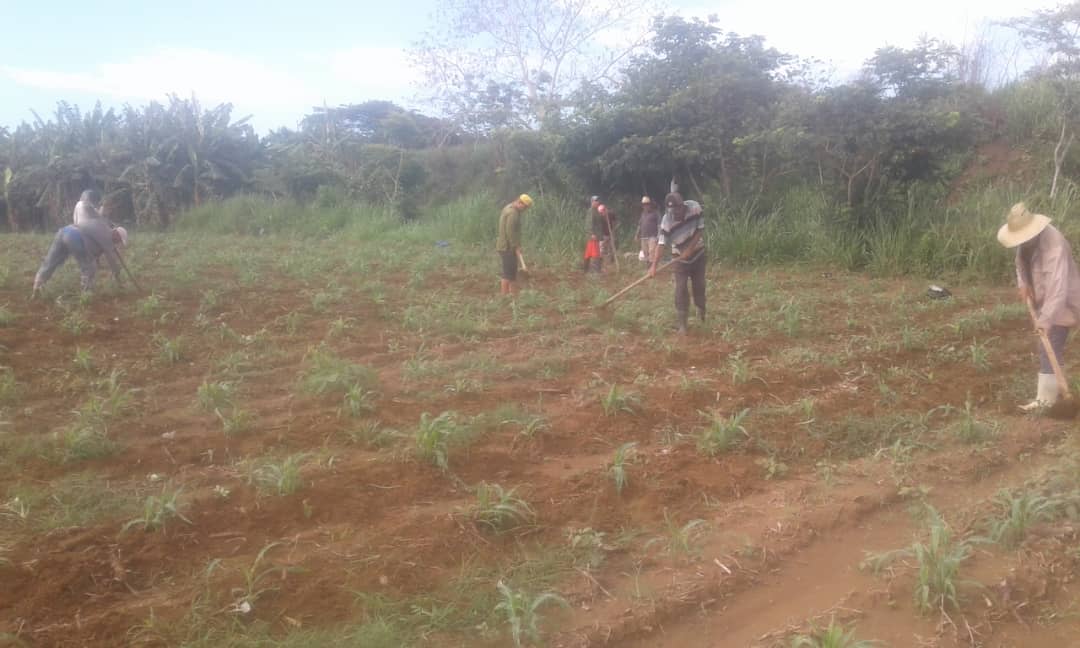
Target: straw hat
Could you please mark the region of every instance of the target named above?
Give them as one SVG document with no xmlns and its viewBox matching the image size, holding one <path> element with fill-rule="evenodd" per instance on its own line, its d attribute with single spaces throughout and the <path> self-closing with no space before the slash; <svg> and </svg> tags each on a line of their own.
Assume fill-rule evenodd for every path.
<svg viewBox="0 0 1080 648">
<path fill-rule="evenodd" d="M 518 200 L 527 207 L 531 207 L 533 204 L 533 199 L 527 194 L 522 193 L 519 197 Z"/>
<path fill-rule="evenodd" d="M 997 236 L 999 242 L 1006 248 L 1013 248 L 1029 241 L 1039 235 L 1051 221 L 1049 217 L 1039 214 L 1033 214 L 1026 207 L 1023 202 L 1013 205 L 1007 217 L 1007 222 L 999 230 Z"/>
</svg>

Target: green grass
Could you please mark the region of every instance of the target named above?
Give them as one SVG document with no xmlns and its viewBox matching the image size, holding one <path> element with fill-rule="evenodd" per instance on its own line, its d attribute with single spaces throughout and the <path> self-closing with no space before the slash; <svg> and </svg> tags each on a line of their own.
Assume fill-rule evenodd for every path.
<svg viewBox="0 0 1080 648">
<path fill-rule="evenodd" d="M 828 626 L 819 629 L 815 627 L 807 634 L 799 634 L 792 638 L 790 644 L 790 648 L 873 648 L 883 645 L 879 641 L 857 639 L 855 629 L 846 627 L 832 619 Z"/>
<path fill-rule="evenodd" d="M 504 532 L 532 522 L 535 518 L 535 513 L 526 501 L 516 496 L 516 489 L 507 490 L 498 484 L 490 484 L 483 482 L 476 488 L 476 501 L 470 515 L 476 524 L 488 530 L 496 532 Z"/>
<path fill-rule="evenodd" d="M 1055 519 L 1062 511 L 1065 502 L 1057 498 L 1045 496 L 1030 490 L 1015 492 L 1006 490 L 999 493 L 994 501 L 998 513 L 983 521 L 989 539 L 1008 548 L 1014 548 L 1021 544 L 1033 526 Z"/>
<path fill-rule="evenodd" d="M 458 421 L 457 415 L 453 412 L 444 412 L 434 417 L 425 411 L 421 417 L 414 434 L 415 444 L 415 453 L 418 458 L 439 468 L 444 471 L 449 470 L 450 455 L 453 448 L 465 445 L 472 440 L 472 430 Z"/>
<path fill-rule="evenodd" d="M 633 463 L 637 444 L 636 442 L 627 442 L 617 448 L 609 470 L 610 474 L 615 486 L 616 492 L 621 495 L 623 491 L 629 483 L 629 473 L 628 466 Z"/>
<path fill-rule="evenodd" d="M 502 581 L 498 581 L 497 588 L 500 594 L 500 601 L 495 607 L 496 611 L 502 613 L 515 646 L 535 645 L 541 641 L 540 623 L 542 618 L 541 611 L 545 605 L 556 604 L 569 609 L 569 605 L 562 597 L 550 592 L 533 595 L 521 590 L 516 591 Z"/>
<path fill-rule="evenodd" d="M 301 469 L 308 457 L 308 453 L 298 453 L 282 458 L 271 458 L 259 460 L 252 464 L 248 480 L 255 485 L 260 493 L 281 496 L 291 495 L 299 491 L 303 486 Z"/>
<path fill-rule="evenodd" d="M 608 389 L 600 398 L 600 402 L 604 416 L 613 417 L 621 413 L 633 414 L 641 407 L 641 399 L 637 394 L 630 392 L 625 392 L 616 384 L 611 384 Z"/>
<path fill-rule="evenodd" d="M 726 452 L 750 437 L 742 423 L 748 415 L 750 410 L 748 408 L 727 417 L 717 411 L 700 413 L 708 419 L 708 423 L 700 429 L 697 445 L 699 452 L 708 456 L 714 456 Z"/>
<path fill-rule="evenodd" d="M 172 490 L 166 485 L 162 485 L 161 495 L 151 495 L 146 498 L 141 515 L 128 521 L 122 526 L 122 531 L 126 531 L 136 528 L 149 532 L 159 530 L 164 532 L 170 520 L 177 519 L 190 525 L 192 523 L 183 513 L 181 504 L 179 500 L 182 488 Z"/>
<path fill-rule="evenodd" d="M 305 358 L 305 368 L 300 379 L 300 386 L 305 391 L 315 395 L 336 394 L 344 395 L 356 386 L 372 390 L 378 385 L 378 376 L 375 371 L 367 367 L 350 362 L 323 345 L 309 350 Z"/>
</svg>

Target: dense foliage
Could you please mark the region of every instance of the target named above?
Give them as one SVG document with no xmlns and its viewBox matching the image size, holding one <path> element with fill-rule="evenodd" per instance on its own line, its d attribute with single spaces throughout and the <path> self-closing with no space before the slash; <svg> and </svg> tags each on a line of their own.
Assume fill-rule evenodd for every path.
<svg viewBox="0 0 1080 648">
<path fill-rule="evenodd" d="M 385 207 L 407 220 L 461 197 L 478 193 L 505 198 L 525 189 L 549 200 L 602 193 L 625 218 L 640 194 L 663 195 L 673 177 L 684 190 L 734 218 L 763 223 L 798 201 L 809 202 L 835 226 L 863 232 L 933 205 L 943 211 L 958 178 L 982 145 L 997 142 L 1032 152 L 1023 192 L 1042 196 L 1049 188 L 1053 143 L 1072 131 L 1072 77 L 1053 64 L 992 90 L 970 73 L 989 64 L 944 43 L 926 39 L 910 49 L 883 47 L 869 60 L 858 78 L 844 84 L 825 84 L 815 77 L 815 66 L 767 46 L 763 39 L 725 32 L 709 21 L 655 17 L 649 42 L 631 53 L 615 79 L 580 79 L 545 99 L 542 114 L 528 101 L 512 100 L 512 83 L 474 78 L 460 87 L 459 105 L 471 107 L 436 118 L 383 101 L 313 109 L 296 130 L 282 129 L 261 137 L 226 104 L 206 109 L 195 100 L 169 96 L 167 103 L 86 112 L 62 102 L 53 116 L 0 132 L 3 220 L 11 230 L 49 230 L 66 220 L 79 193 L 86 187 L 100 188 L 113 219 L 166 229 L 180 213 L 213 200 L 244 194 L 333 206 L 355 201 Z M 1055 13 L 1038 14 L 1016 22 L 1017 32 L 1037 41 L 1059 40 L 1076 9 L 1071 5 Z M 1064 179 L 1075 168 L 1059 141 Z M 1071 54 L 1066 45 L 1053 41 L 1059 62 Z"/>
</svg>

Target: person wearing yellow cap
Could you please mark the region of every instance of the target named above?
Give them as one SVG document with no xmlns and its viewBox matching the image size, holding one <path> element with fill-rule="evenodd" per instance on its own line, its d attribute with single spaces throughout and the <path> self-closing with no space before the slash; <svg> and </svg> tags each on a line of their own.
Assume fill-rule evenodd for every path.
<svg viewBox="0 0 1080 648">
<path fill-rule="evenodd" d="M 518 199 L 504 207 L 500 213 L 496 245 L 496 250 L 499 254 L 501 259 L 501 295 L 516 295 L 518 291 L 517 278 L 518 262 L 521 251 L 521 214 L 533 205 L 533 199 L 527 194 L 521 194 Z"/>
<path fill-rule="evenodd" d="M 1023 203 L 1016 203 L 1007 215 L 1007 221 L 998 231 L 997 238 L 1004 247 L 1017 250 L 1015 261 L 1020 300 L 1032 303 L 1036 312 L 1036 328 L 1045 332 L 1059 364 L 1063 364 L 1065 345 L 1070 329 L 1080 324 L 1080 272 L 1074 259 L 1071 247 L 1060 231 L 1050 224 L 1051 218 L 1030 212 Z M 1029 411 L 1054 405 L 1059 398 L 1059 390 L 1047 352 L 1040 343 L 1039 348 L 1040 369 L 1037 379 L 1036 399 L 1020 408 Z"/>
</svg>

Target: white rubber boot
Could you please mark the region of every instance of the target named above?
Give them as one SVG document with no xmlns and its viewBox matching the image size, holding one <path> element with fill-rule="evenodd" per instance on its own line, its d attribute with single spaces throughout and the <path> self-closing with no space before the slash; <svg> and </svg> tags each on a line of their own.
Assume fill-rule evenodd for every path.
<svg viewBox="0 0 1080 648">
<path fill-rule="evenodd" d="M 1038 373 L 1037 395 L 1035 400 L 1020 407 L 1024 411 L 1032 411 L 1051 406 L 1057 402 L 1059 393 L 1059 388 L 1054 374 L 1048 374 Z"/>
</svg>

